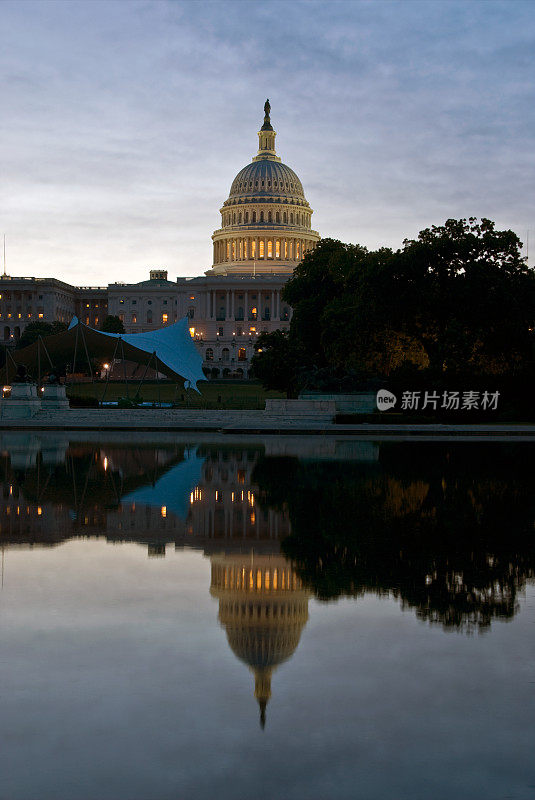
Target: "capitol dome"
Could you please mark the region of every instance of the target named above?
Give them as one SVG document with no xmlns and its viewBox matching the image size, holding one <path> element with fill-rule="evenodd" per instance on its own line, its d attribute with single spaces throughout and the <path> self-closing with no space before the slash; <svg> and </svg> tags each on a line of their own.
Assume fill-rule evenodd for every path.
<svg viewBox="0 0 535 800">
<path fill-rule="evenodd" d="M 308 603 L 309 595 L 288 561 L 282 556 L 242 554 L 233 556 L 225 555 L 212 557 L 212 570 L 211 595 L 219 599 L 219 621 L 226 631 L 229 644 L 235 655 L 249 667 L 255 678 L 255 688 L 254 693 L 260 708 L 260 718 L 262 726 L 265 722 L 266 705 L 271 695 L 271 679 L 273 671 L 280 665 L 292 657 L 298 645 L 302 631 L 308 619 Z"/>
<path fill-rule="evenodd" d="M 237 174 L 232 183 L 229 195 L 221 208 L 222 226 L 212 234 L 214 266 L 207 274 L 214 275 L 266 273 L 289 275 L 308 251 L 315 247 L 320 238 L 318 232 L 311 229 L 311 217 L 313 212 L 306 199 L 301 181 L 293 170 L 282 162 L 275 149 L 276 132 L 272 128 L 270 118 L 270 105 L 268 100 L 265 105 L 264 124 L 258 133 L 259 147 L 257 155 Z"/>
</svg>

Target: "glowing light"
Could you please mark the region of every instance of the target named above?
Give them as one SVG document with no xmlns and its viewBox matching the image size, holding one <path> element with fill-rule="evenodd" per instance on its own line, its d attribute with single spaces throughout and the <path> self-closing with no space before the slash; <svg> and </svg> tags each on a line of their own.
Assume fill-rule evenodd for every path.
<svg viewBox="0 0 535 800">
<path fill-rule="evenodd" d="M 42 509 L 39 505 L 37 508 L 37 515 L 40 516 L 42 515 Z"/>
<path fill-rule="evenodd" d="M 195 329 L 194 327 L 190 327 L 189 330 L 190 335 L 193 339 L 195 335 Z"/>
<path fill-rule="evenodd" d="M 110 366 L 108 363 L 104 363 L 103 365 L 103 369 L 106 370 L 108 370 Z"/>
<path fill-rule="evenodd" d="M 167 511 L 166 506 L 162 506 L 161 509 L 161 514 L 162 518 L 166 518 Z"/>
<path fill-rule="evenodd" d="M 103 461 L 104 471 L 107 471 L 108 467 L 108 460 L 106 456 Z"/>
</svg>

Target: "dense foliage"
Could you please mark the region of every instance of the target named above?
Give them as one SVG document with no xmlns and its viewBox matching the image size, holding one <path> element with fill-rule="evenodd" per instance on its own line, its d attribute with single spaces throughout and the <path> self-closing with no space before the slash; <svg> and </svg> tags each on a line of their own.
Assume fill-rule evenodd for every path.
<svg viewBox="0 0 535 800">
<path fill-rule="evenodd" d="M 505 375 L 525 371 L 532 363 L 532 332 L 535 326 L 535 277 L 521 256 L 521 243 L 513 231 L 498 231 L 489 219 L 454 220 L 423 230 L 415 240 L 406 240 L 396 253 L 385 247 L 372 252 L 363 247 L 325 238 L 305 258 L 283 290 L 283 298 L 294 308 L 288 337 L 270 335 L 259 338 L 254 372 L 266 384 L 293 392 L 322 382 L 355 376 L 356 380 L 390 376 L 409 367 L 435 374 Z M 279 362 L 287 362 L 283 371 Z"/>
<path fill-rule="evenodd" d="M 44 337 L 67 330 L 67 326 L 65 323 L 57 321 L 50 323 L 43 321 L 34 321 L 36 322 L 29 323 L 24 330 L 16 346 L 17 349 L 21 349 L 30 345 L 37 341 L 40 337 Z"/>
<path fill-rule="evenodd" d="M 108 315 L 105 319 L 102 325 L 101 330 L 105 332 L 112 333 L 125 333 L 124 325 L 119 316 L 113 315 Z"/>
</svg>

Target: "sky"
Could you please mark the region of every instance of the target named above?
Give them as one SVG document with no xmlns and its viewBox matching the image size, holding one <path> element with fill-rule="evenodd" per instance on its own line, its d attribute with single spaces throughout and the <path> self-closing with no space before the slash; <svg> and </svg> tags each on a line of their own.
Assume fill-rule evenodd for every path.
<svg viewBox="0 0 535 800">
<path fill-rule="evenodd" d="M 242 0 L 177 2 L 137 0 L 70 2 L 4 0 L 0 5 L 2 44 L 0 51 L 0 234 L 6 234 L 6 271 L 12 275 L 55 277 L 84 286 L 146 279 L 150 268 L 168 268 L 170 277 L 199 275 L 212 266 L 211 234 L 220 224 L 219 211 L 236 173 L 255 156 L 266 96 L 270 99 L 279 156 L 298 173 L 313 211 L 313 227 L 323 235 L 372 247 L 396 247 L 422 229 L 452 217 L 486 217 L 532 241 L 529 265 L 535 265 L 534 161 L 535 157 L 535 3 L 522 1 L 367 0 L 352 2 L 304 0 Z"/>
</svg>

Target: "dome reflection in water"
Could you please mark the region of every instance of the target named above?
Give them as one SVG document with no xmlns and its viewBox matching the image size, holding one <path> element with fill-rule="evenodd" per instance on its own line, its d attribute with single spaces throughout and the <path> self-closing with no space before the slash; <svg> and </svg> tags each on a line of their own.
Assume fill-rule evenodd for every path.
<svg viewBox="0 0 535 800">
<path fill-rule="evenodd" d="M 93 444 L 68 438 L 6 433 L 1 439 L 1 538 L 3 551 L 14 545 L 51 546 L 76 537 L 104 536 L 111 542 L 136 542 L 146 547 L 150 556 L 165 556 L 166 546 L 199 548 L 211 561 L 211 595 L 219 602 L 219 620 L 234 654 L 251 669 L 261 722 L 264 726 L 274 671 L 295 653 L 308 618 L 309 597 L 331 602 L 343 596 L 357 599 L 368 593 L 398 598 L 401 607 L 430 623 L 461 632 L 485 631 L 496 618 L 511 619 L 518 610 L 518 596 L 535 572 L 533 466 L 526 445 L 414 444 L 377 444 L 341 441 L 282 443 L 268 441 L 254 445 L 201 443 L 181 439 L 125 445 L 115 440 Z"/>
</svg>

